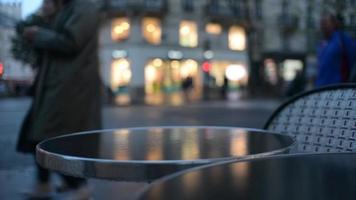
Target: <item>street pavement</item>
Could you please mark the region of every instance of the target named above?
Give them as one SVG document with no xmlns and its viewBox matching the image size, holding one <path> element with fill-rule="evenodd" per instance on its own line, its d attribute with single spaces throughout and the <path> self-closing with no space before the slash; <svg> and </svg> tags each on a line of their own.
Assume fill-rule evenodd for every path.
<svg viewBox="0 0 356 200">
<path fill-rule="evenodd" d="M 182 106 L 150 106 L 140 105 L 123 107 L 113 106 L 104 106 L 102 111 L 103 121 L 103 128 L 107 129 L 128 127 L 161 126 L 196 125 L 247 127 L 254 128 L 262 128 L 268 117 L 281 102 L 271 99 L 247 99 L 234 102 L 216 101 L 193 103 Z M 32 156 L 21 154 L 15 152 L 15 147 L 19 129 L 23 118 L 30 104 L 30 100 L 26 98 L 6 98 L 0 100 L 0 188 L 0 199 L 26 199 L 22 192 L 30 189 L 34 182 L 33 176 L 35 171 L 33 166 L 34 162 Z M 89 183 L 93 190 L 94 199 L 129 199 L 148 183 L 122 183 L 110 181 L 98 180 L 90 180 Z M 54 184 L 59 184 L 60 180 L 55 174 L 53 180 Z"/>
</svg>

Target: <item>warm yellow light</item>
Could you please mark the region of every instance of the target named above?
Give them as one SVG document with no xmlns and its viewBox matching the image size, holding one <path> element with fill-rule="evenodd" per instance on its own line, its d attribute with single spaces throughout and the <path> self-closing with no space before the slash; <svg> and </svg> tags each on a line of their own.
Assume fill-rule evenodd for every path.
<svg viewBox="0 0 356 200">
<path fill-rule="evenodd" d="M 128 30 L 130 28 L 130 24 L 127 22 L 123 22 L 121 26 L 123 30 Z"/>
<path fill-rule="evenodd" d="M 124 70 L 128 68 L 129 68 L 129 61 L 128 63 L 127 59 L 126 59 L 122 58 L 124 59 L 119 59 L 114 61 L 113 63 L 113 67 L 114 67 L 120 70 Z"/>
<path fill-rule="evenodd" d="M 180 68 L 180 73 L 182 78 L 185 78 L 189 76 L 193 76 L 197 72 L 198 64 L 197 62 L 191 59 L 189 59 L 184 62 L 183 63 Z"/>
<path fill-rule="evenodd" d="M 220 24 L 216 23 L 208 23 L 205 28 L 207 33 L 215 35 L 217 35 L 221 34 L 222 30 L 222 26 Z"/>
<path fill-rule="evenodd" d="M 179 40 L 181 45 L 187 47 L 196 47 L 198 44 L 198 33 L 197 24 L 193 21 L 184 20 L 180 23 L 179 32 L 180 36 L 180 40 Z"/>
<path fill-rule="evenodd" d="M 153 32 L 157 29 L 156 28 L 153 24 L 148 24 L 146 28 L 147 31 L 149 32 Z"/>
<path fill-rule="evenodd" d="M 161 38 L 162 32 L 161 27 L 161 23 L 160 19 L 152 17 L 145 17 L 144 19 L 143 17 L 142 24 L 143 36 L 147 42 L 151 43 L 152 44 L 160 44 L 161 42 Z"/>
<path fill-rule="evenodd" d="M 197 62 L 191 59 L 189 59 L 185 61 L 185 63 L 191 70 L 195 70 L 195 69 L 197 66 Z"/>
<path fill-rule="evenodd" d="M 181 29 L 181 33 L 184 35 L 186 35 L 190 33 L 190 28 L 186 25 L 184 25 Z"/>
<path fill-rule="evenodd" d="M 156 80 L 157 76 L 156 70 L 152 65 L 148 65 L 147 67 L 146 65 L 145 72 L 145 78 L 147 82 L 154 82 Z"/>
<path fill-rule="evenodd" d="M 245 50 L 246 46 L 246 36 L 245 31 L 242 27 L 238 26 L 232 26 L 231 28 L 230 26 L 228 39 L 229 41 L 229 48 L 233 50 L 237 50 L 241 51 Z"/>
<path fill-rule="evenodd" d="M 123 31 L 122 27 L 118 26 L 117 25 L 114 29 L 114 31 L 116 34 L 120 34 L 124 32 Z"/>
<path fill-rule="evenodd" d="M 118 59 L 113 61 L 111 69 L 111 87 L 114 91 L 115 90 L 120 86 L 124 86 L 126 85 L 130 82 L 132 75 L 132 73 L 130 68 L 130 64 L 128 60 L 123 58 L 122 59 Z"/>
<path fill-rule="evenodd" d="M 184 78 L 188 77 L 190 75 L 190 71 L 188 67 L 183 65 L 180 70 L 181 77 Z"/>
<path fill-rule="evenodd" d="M 162 66 L 163 62 L 161 59 L 157 58 L 152 61 L 152 62 L 155 67 L 158 67 Z"/>
<path fill-rule="evenodd" d="M 172 61 L 171 63 L 171 67 L 174 69 L 178 69 L 180 66 L 180 62 L 175 60 L 176 61 Z"/>
<path fill-rule="evenodd" d="M 286 81 L 290 81 L 294 80 L 298 72 L 302 71 L 303 67 L 303 62 L 300 60 L 288 59 L 283 62 L 283 72 L 282 70 L 283 77 Z"/>
<path fill-rule="evenodd" d="M 226 69 L 225 74 L 228 79 L 228 80 L 235 81 L 239 81 L 247 77 L 247 72 L 244 66 L 239 64 L 235 65 L 229 65 Z"/>
<path fill-rule="evenodd" d="M 118 41 L 125 39 L 127 39 L 129 36 L 129 32 L 130 28 L 129 19 L 125 17 L 119 17 L 121 18 L 117 18 L 112 21 L 112 29 L 111 36 L 113 40 Z"/>
</svg>

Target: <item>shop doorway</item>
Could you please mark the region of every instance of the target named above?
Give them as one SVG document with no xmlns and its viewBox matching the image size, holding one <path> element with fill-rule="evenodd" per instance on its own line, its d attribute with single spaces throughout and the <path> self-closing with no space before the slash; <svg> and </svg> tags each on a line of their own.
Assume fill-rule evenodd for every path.
<svg viewBox="0 0 356 200">
<path fill-rule="evenodd" d="M 199 100 L 201 95 L 202 82 L 198 67 L 198 63 L 194 60 L 190 59 L 180 60 L 163 60 L 159 58 L 155 58 L 148 61 L 145 67 L 145 102 L 149 104 L 156 105 L 167 104 L 176 105 L 180 105 L 186 102 Z"/>
<path fill-rule="evenodd" d="M 129 60 L 125 58 L 118 58 L 120 59 L 115 59 L 112 61 L 110 77 L 110 87 L 115 103 L 119 104 L 120 105 L 125 105 L 130 103 L 129 86 L 131 80 L 132 74 L 132 73 Z"/>
<path fill-rule="evenodd" d="M 239 98 L 243 94 L 248 83 L 248 70 L 245 64 L 241 62 L 235 61 L 212 61 L 209 62 L 209 67 L 206 67 L 208 63 L 203 63 L 204 77 L 204 84 L 207 89 L 205 89 L 205 93 L 207 93 L 208 98 L 218 98 L 235 100 Z"/>
</svg>

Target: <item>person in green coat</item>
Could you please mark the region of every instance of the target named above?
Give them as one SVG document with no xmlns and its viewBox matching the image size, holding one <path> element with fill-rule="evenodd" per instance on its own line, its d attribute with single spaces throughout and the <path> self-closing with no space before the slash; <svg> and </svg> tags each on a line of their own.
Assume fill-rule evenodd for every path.
<svg viewBox="0 0 356 200">
<path fill-rule="evenodd" d="M 89 0 L 61 0 L 62 8 L 55 20 L 51 29 L 36 26 L 26 27 L 23 34 L 26 39 L 35 47 L 43 51 L 43 59 L 41 68 L 37 83 L 33 102 L 29 112 L 24 121 L 20 134 L 17 147 L 17 151 L 28 153 L 34 153 L 36 144 L 45 139 L 70 133 L 91 130 L 96 130 L 101 128 L 101 101 L 100 94 L 101 82 L 99 76 L 99 68 L 97 51 L 98 47 L 98 28 L 99 24 L 98 15 L 98 7 Z M 59 190 L 78 190 L 85 184 L 85 180 L 73 177 L 63 176 L 64 180 L 64 184 Z M 41 191 L 49 192 L 50 184 L 48 171 L 38 166 L 38 185 Z"/>
</svg>

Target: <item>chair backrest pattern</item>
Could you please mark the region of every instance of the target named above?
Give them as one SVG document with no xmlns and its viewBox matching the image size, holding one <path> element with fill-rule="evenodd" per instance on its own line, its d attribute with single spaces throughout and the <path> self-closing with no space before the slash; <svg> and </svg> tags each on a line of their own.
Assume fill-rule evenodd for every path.
<svg viewBox="0 0 356 200">
<path fill-rule="evenodd" d="M 293 136 L 296 140 L 296 146 L 291 151 L 295 153 L 298 152 L 349 152 L 356 151 L 356 86 L 352 84 L 341 87 L 328 87 L 307 92 L 292 99 L 280 107 L 276 111 L 267 122 L 265 129 L 279 133 Z"/>
</svg>

